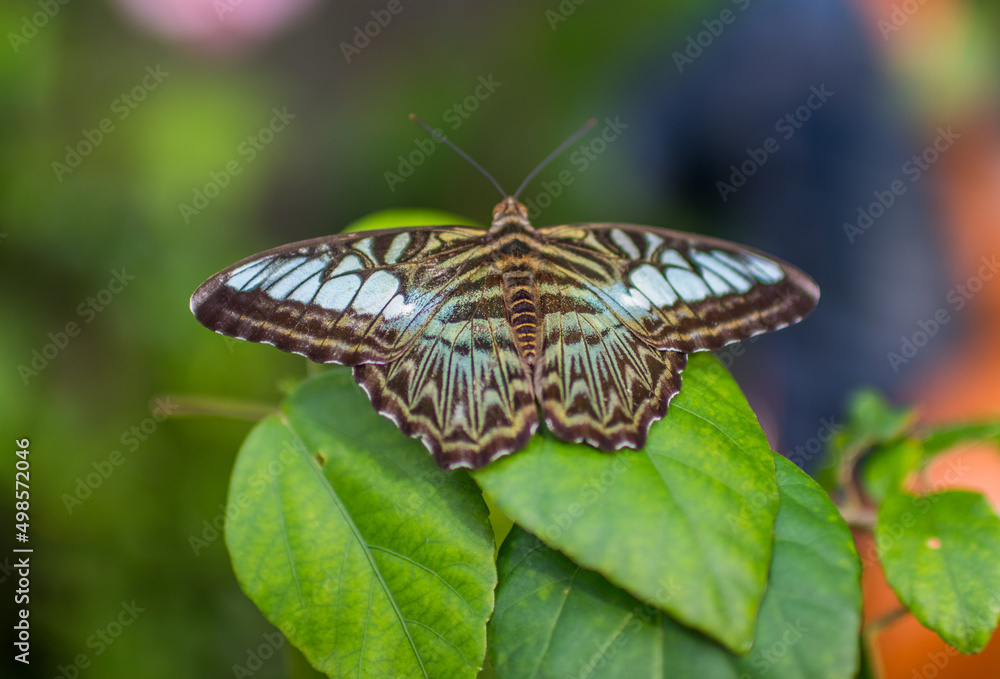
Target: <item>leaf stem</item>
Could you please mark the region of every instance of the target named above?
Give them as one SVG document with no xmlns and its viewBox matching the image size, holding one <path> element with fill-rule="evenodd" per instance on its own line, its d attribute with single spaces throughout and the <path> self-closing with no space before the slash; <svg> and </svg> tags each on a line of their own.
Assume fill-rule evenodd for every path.
<svg viewBox="0 0 1000 679">
<path fill-rule="evenodd" d="M 176 395 L 158 395 L 153 401 L 159 399 L 171 404 L 170 417 L 185 416 L 210 416 L 257 421 L 277 411 L 278 407 L 273 404 L 206 396 Z"/>
</svg>

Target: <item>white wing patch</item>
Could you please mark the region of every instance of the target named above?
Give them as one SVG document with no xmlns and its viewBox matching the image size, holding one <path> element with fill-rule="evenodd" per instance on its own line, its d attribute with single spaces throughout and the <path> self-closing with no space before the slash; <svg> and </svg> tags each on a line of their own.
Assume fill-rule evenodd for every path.
<svg viewBox="0 0 1000 679">
<path fill-rule="evenodd" d="M 266 267 L 274 263 L 273 259 L 253 263 L 235 272 L 226 282 L 228 286 L 240 291 L 257 288 L 263 285 L 273 285 L 294 269 L 309 261 L 309 257 L 295 257 L 281 262 L 271 270 L 266 270 Z M 259 263 L 262 267 L 256 268 Z M 264 277 L 259 275 L 264 272 Z"/>
<path fill-rule="evenodd" d="M 677 296 L 667 283 L 666 279 L 653 266 L 643 264 L 630 273 L 630 280 L 637 290 L 657 306 L 669 306 L 677 301 Z"/>
<path fill-rule="evenodd" d="M 395 237 L 391 243 L 390 247 L 385 256 L 385 263 L 392 264 L 396 263 L 411 241 L 411 237 L 409 233 L 401 233 Z"/>
<path fill-rule="evenodd" d="M 617 282 L 607 293 L 610 297 L 625 309 L 638 309 L 642 311 L 649 311 L 653 308 L 649 299 L 645 296 L 636 288 L 629 288 Z"/>
<path fill-rule="evenodd" d="M 234 271 L 226 281 L 226 285 L 239 291 L 262 271 L 262 269 L 272 263 L 273 260 L 265 259 L 256 262 L 252 262 Z"/>
<path fill-rule="evenodd" d="M 331 272 L 331 276 L 337 276 L 341 274 L 360 270 L 364 268 L 363 264 L 360 258 L 355 255 L 349 255 L 344 257 L 335 269 Z"/>
<path fill-rule="evenodd" d="M 689 270 L 691 269 L 690 264 L 675 250 L 669 249 L 662 252 L 660 256 L 660 262 L 666 265 L 683 268 Z"/>
<path fill-rule="evenodd" d="M 396 294 L 399 287 L 399 281 L 392 275 L 384 271 L 377 271 L 372 273 L 358 292 L 352 307 L 357 313 L 366 314 L 378 314 Z"/>
<path fill-rule="evenodd" d="M 752 253 L 746 253 L 744 257 L 748 266 L 750 273 L 762 282 L 772 284 L 782 280 L 784 274 L 780 267 L 771 261 Z"/>
<path fill-rule="evenodd" d="M 653 252 L 661 245 L 664 243 L 663 239 L 657 235 L 647 231 L 643 234 L 646 241 L 646 256 L 647 258 L 651 257 Z"/>
<path fill-rule="evenodd" d="M 611 229 L 610 236 L 614 243 L 632 259 L 639 259 L 641 255 L 636 245 L 629 236 L 619 229 Z"/>
<path fill-rule="evenodd" d="M 304 304 L 310 304 L 318 292 L 322 284 L 322 271 L 319 271 L 296 288 L 287 298 L 287 300 L 300 302 Z"/>
<path fill-rule="evenodd" d="M 306 281 L 320 273 L 326 266 L 327 262 L 319 258 L 312 258 L 290 272 L 268 288 L 267 294 L 277 300 L 285 299 L 291 293 L 298 290 Z M 314 292 L 319 288 L 318 279 L 313 287 Z"/>
<path fill-rule="evenodd" d="M 697 302 L 710 296 L 711 292 L 709 288 L 700 276 L 692 272 L 676 268 L 668 268 L 666 275 L 667 280 L 681 298 L 687 302 Z"/>
<path fill-rule="evenodd" d="M 352 248 L 362 253 L 371 261 L 376 261 L 373 252 L 373 242 L 372 238 L 365 238 L 354 243 Z"/>
<path fill-rule="evenodd" d="M 345 310 L 360 288 L 362 281 L 358 275 L 348 275 L 329 280 L 315 297 L 314 303 L 326 309 L 341 312 Z"/>
<path fill-rule="evenodd" d="M 395 320 L 399 318 L 412 316 L 414 312 L 417 308 L 417 304 L 413 303 L 407 303 L 403 294 L 396 294 L 384 308 L 381 315 L 387 320 Z"/>
<path fill-rule="evenodd" d="M 712 293 L 717 296 L 722 296 L 733 291 L 722 278 L 710 270 L 704 269 L 702 272 L 702 278 L 708 285 L 711 289 Z"/>
<path fill-rule="evenodd" d="M 710 271 L 723 279 L 737 292 L 744 293 L 750 290 L 754 283 L 736 271 L 741 271 L 745 272 L 745 268 L 741 267 L 735 271 L 733 267 L 739 264 L 727 256 L 728 262 L 720 256 L 726 254 L 717 251 L 712 254 L 696 251 L 692 251 L 692 257 L 699 265 L 706 276 Z"/>
</svg>

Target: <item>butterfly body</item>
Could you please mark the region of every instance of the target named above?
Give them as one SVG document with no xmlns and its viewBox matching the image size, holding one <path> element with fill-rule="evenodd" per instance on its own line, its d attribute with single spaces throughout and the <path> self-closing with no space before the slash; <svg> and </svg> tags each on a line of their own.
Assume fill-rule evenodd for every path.
<svg viewBox="0 0 1000 679">
<path fill-rule="evenodd" d="M 537 346 L 538 313 L 537 264 L 539 260 L 538 233 L 528 222 L 526 212 L 521 205 L 509 198 L 495 208 L 493 223 L 488 233 L 493 254 L 493 261 L 501 273 L 506 316 L 516 338 L 520 355 L 528 366 L 534 365 Z"/>
<path fill-rule="evenodd" d="M 574 224 L 535 229 L 528 221 L 526 207 L 511 197 L 496 206 L 489 230 L 441 226 L 343 234 L 280 247 L 243 260 L 210 278 L 192 296 L 191 309 L 201 323 L 222 334 L 270 344 L 320 362 L 353 366 L 355 378 L 377 409 L 408 435 L 420 438 L 443 468 L 478 467 L 525 446 L 542 421 L 559 439 L 588 443 L 605 451 L 643 446 L 649 425 L 666 414 L 669 401 L 680 389 L 687 353 L 715 348 L 799 321 L 815 306 L 820 292 L 813 281 L 794 267 L 743 246 L 684 233 L 622 224 Z"/>
</svg>

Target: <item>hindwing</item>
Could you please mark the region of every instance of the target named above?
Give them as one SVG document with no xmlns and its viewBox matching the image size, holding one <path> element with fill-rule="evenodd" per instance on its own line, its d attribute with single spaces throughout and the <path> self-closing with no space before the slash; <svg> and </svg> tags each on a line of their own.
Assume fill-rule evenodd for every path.
<svg viewBox="0 0 1000 679">
<path fill-rule="evenodd" d="M 539 419 L 531 378 L 520 355 L 505 310 L 499 269 L 486 261 L 460 278 L 429 311 L 421 335 L 410 342 L 401 354 L 388 363 L 356 366 L 355 378 L 369 396 L 375 408 L 395 422 L 405 434 L 420 438 L 442 468 L 481 467 L 499 456 L 523 448 L 537 429 Z"/>
<path fill-rule="evenodd" d="M 597 293 L 579 279 L 547 266 L 539 275 L 541 326 L 539 359 L 535 367 L 536 393 L 548 428 L 561 439 L 577 442 L 584 441 L 602 450 L 612 450 L 628 447 L 638 448 L 644 445 L 650 424 L 665 415 L 670 400 L 680 389 L 682 371 L 686 364 L 686 354 L 674 351 L 662 351 L 646 342 L 622 324 Z"/>
</svg>

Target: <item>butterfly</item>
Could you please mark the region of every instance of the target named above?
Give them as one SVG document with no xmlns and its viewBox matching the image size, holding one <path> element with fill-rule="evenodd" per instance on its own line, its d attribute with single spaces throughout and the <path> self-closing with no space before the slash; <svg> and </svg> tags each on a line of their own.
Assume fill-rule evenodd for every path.
<svg viewBox="0 0 1000 679">
<path fill-rule="evenodd" d="M 281 246 L 246 258 L 212 276 L 193 293 L 190 308 L 200 323 L 221 334 L 271 345 L 318 362 L 352 366 L 355 379 L 378 412 L 393 421 L 404 434 L 421 439 L 441 468 L 478 468 L 525 447 L 541 423 L 560 440 L 587 443 L 603 451 L 643 447 L 651 424 L 665 416 L 671 399 L 679 392 L 688 353 L 717 350 L 728 344 L 798 322 L 814 308 L 820 295 L 817 284 L 798 268 L 756 250 L 717 239 L 651 227 L 612 223 L 583 223 L 534 228 L 524 205 L 501 190 L 506 198 L 494 208 L 491 227 L 433 226 L 339 234 Z"/>
</svg>

